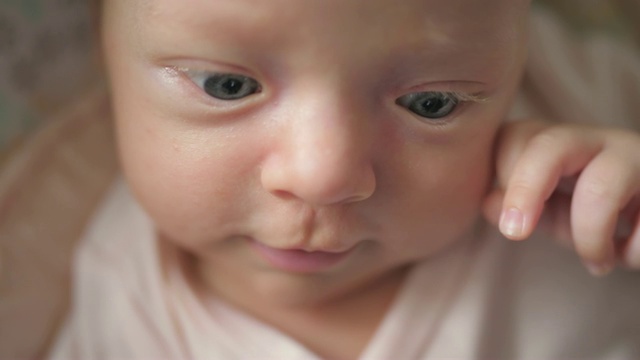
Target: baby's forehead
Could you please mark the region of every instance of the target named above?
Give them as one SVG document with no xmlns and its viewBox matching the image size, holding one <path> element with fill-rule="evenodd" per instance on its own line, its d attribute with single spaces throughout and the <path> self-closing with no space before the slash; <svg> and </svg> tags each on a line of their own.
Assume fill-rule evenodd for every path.
<svg viewBox="0 0 640 360">
<path fill-rule="evenodd" d="M 458 44 L 465 42 L 472 43 L 514 40 L 513 34 L 523 27 L 523 18 L 528 10 L 529 0 L 312 0 L 182 0 L 105 0 L 109 2 L 119 2 L 121 6 L 131 9 L 137 20 L 133 25 L 137 28 L 154 27 L 190 32 L 194 35 L 208 33 L 214 37 L 222 33 L 242 33 L 255 38 L 282 37 L 283 32 L 303 34 L 307 31 L 321 29 L 337 38 L 347 34 L 362 34 L 361 41 L 372 41 L 382 38 L 415 36 L 420 41 L 419 36 L 426 36 L 427 40 L 444 43 L 448 41 Z"/>
<path fill-rule="evenodd" d="M 384 22 L 390 26 L 399 22 L 406 22 L 417 18 L 424 23 L 447 29 L 463 28 L 481 24 L 507 24 L 520 19 L 527 11 L 531 0 L 356 0 L 184 0 L 180 1 L 170 0 L 104 0 L 110 2 L 119 2 L 131 8 L 135 8 L 135 12 L 143 18 L 160 14 L 172 14 L 175 20 L 180 20 L 181 16 L 191 14 L 190 21 L 199 19 L 203 21 L 224 18 L 237 22 L 237 24 L 261 21 L 265 28 L 286 18 L 295 17 L 328 21 L 328 25 L 348 18 L 347 23 L 357 24 L 363 20 L 376 20 Z M 305 29 L 291 29 L 291 31 L 300 31 Z"/>
<path fill-rule="evenodd" d="M 271 76 L 283 79 L 290 76 L 302 79 L 321 74 L 330 74 L 344 81 L 375 77 L 380 84 L 406 83 L 417 74 L 423 75 L 422 83 L 459 80 L 497 83 L 516 66 L 526 47 L 526 18 L 530 0 L 214 0 L 104 0 L 103 32 L 107 43 L 116 41 L 131 49 L 135 49 L 136 54 L 154 62 L 173 65 L 175 59 L 206 61 L 267 70 Z"/>
</svg>

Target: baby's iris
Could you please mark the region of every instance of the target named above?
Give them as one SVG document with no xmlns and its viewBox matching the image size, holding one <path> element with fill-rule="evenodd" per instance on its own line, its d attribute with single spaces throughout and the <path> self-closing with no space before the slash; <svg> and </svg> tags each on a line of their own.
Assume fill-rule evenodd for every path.
<svg viewBox="0 0 640 360">
<path fill-rule="evenodd" d="M 397 104 L 402 106 L 422 117 L 430 119 L 438 119 L 443 118 L 451 114 L 456 108 L 460 101 L 452 94 L 440 92 L 421 92 L 419 93 L 414 93 L 403 96 L 396 100 Z"/>
<path fill-rule="evenodd" d="M 217 73 L 194 72 L 188 71 L 189 77 L 210 96 L 222 100 L 238 100 L 259 92 L 261 88 L 260 84 L 254 79 L 249 77 L 237 74 Z"/>
<path fill-rule="evenodd" d="M 235 100 L 243 98 L 259 91 L 260 86 L 256 80 L 245 76 L 233 74 L 215 74 L 205 79 L 203 86 L 204 91 L 209 95 L 216 98 L 224 100 Z"/>
</svg>

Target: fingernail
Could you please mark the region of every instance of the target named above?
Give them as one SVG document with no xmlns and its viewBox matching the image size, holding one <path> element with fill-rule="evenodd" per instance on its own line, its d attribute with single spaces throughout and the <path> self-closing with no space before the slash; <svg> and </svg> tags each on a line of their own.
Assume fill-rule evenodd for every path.
<svg viewBox="0 0 640 360">
<path fill-rule="evenodd" d="M 524 230 L 524 217 L 521 211 L 515 208 L 511 208 L 503 213 L 500 220 L 500 231 L 505 235 L 511 237 L 519 237 L 523 234 Z"/>
<path fill-rule="evenodd" d="M 592 275 L 596 277 L 603 277 L 607 275 L 613 270 L 613 266 L 608 264 L 607 264 L 586 263 L 586 266 L 588 270 L 591 274 Z"/>
</svg>

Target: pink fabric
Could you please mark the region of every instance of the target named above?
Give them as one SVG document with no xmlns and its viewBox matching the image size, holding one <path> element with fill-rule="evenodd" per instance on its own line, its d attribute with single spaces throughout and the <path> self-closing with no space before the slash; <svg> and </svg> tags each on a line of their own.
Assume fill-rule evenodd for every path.
<svg viewBox="0 0 640 360">
<path fill-rule="evenodd" d="M 636 308 L 640 297 L 640 278 L 637 274 L 619 273 L 605 280 L 591 278 L 573 254 L 544 239 L 534 239 L 522 244 L 510 243 L 491 232 L 480 232 L 474 241 L 460 244 L 447 253 L 416 265 L 370 343 L 360 359 L 466 359 L 502 356 L 525 359 L 553 359 L 571 356 L 580 358 L 637 359 L 640 354 L 640 311 Z M 52 355 L 54 360 L 130 359 L 317 359 L 315 355 L 291 338 L 215 299 L 204 299 L 192 289 L 181 271 L 177 254 L 156 242 L 153 227 L 148 217 L 132 198 L 123 182 L 119 181 L 115 185 L 86 237 L 77 257 L 73 313 Z"/>
</svg>

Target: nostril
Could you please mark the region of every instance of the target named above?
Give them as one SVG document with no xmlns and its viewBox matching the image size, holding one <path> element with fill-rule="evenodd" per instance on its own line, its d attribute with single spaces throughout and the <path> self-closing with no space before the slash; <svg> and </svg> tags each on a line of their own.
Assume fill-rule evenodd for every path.
<svg viewBox="0 0 640 360">
<path fill-rule="evenodd" d="M 275 167 L 276 163 L 272 163 L 268 166 L 263 167 L 261 177 L 262 187 L 273 196 L 281 200 L 297 200 L 314 205 L 324 205 L 359 202 L 367 199 L 372 195 L 376 187 L 375 175 L 371 167 L 343 166 L 316 166 L 309 172 L 309 167 L 301 169 L 293 164 L 287 164 L 283 166 Z"/>
<path fill-rule="evenodd" d="M 368 198 L 370 196 L 366 195 L 354 195 L 343 200 L 342 202 L 347 203 L 352 203 L 362 201 Z"/>
<path fill-rule="evenodd" d="M 281 190 L 273 190 L 272 189 L 271 194 L 278 198 L 285 200 L 296 198 L 296 196 L 290 192 L 289 191 Z"/>
</svg>

